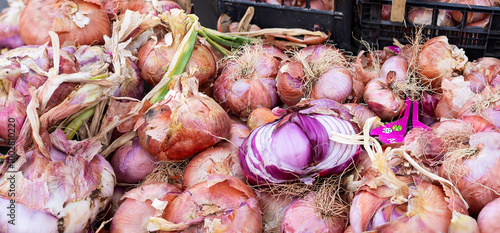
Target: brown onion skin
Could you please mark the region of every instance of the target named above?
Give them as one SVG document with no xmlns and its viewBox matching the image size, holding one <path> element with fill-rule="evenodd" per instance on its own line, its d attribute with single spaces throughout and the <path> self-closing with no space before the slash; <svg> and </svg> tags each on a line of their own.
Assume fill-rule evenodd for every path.
<svg viewBox="0 0 500 233">
<path fill-rule="evenodd" d="M 182 160 L 190 157 L 216 144 L 229 134 L 231 129 L 231 122 L 229 117 L 222 107 L 209 97 L 198 93 L 196 89 L 198 84 L 196 82 L 192 82 L 187 85 L 182 86 L 183 92 L 176 90 L 172 90 L 167 94 L 166 99 L 158 102 L 146 111 L 137 122 L 135 127 L 138 129 L 139 141 L 142 147 L 157 159 L 157 161 L 163 161 L 167 160 L 174 161 Z M 185 93 L 193 90 L 194 93 Z M 197 79 L 190 77 L 192 81 Z"/>
<path fill-rule="evenodd" d="M 281 66 L 278 74 L 276 79 L 277 83 L 277 90 L 281 100 L 285 104 L 290 106 L 298 103 L 302 98 L 304 94 L 302 90 L 302 80 L 304 80 L 305 75 L 302 64 L 296 61 L 290 61 L 288 62 L 284 62 Z"/>
<path fill-rule="evenodd" d="M 262 125 L 273 121 L 277 119 L 278 118 L 277 116 L 273 114 L 272 110 L 268 108 L 258 108 L 253 111 L 252 112 L 248 118 L 247 123 L 248 129 L 252 130 Z"/>
<path fill-rule="evenodd" d="M 434 91 L 439 91 L 442 79 L 448 77 L 452 77 L 454 72 L 462 72 L 468 59 L 457 47 L 449 44 L 446 36 L 438 36 L 427 41 L 423 46 L 419 55 L 418 64 L 423 84 L 428 85 L 433 88 Z"/>
<path fill-rule="evenodd" d="M 238 151 L 230 147 L 216 147 L 210 148 L 198 154 L 190 161 L 185 170 L 182 183 L 184 190 L 198 183 L 204 182 L 210 174 L 220 174 L 233 176 L 245 182 L 245 177 L 241 169 L 238 158 Z"/>
<path fill-rule="evenodd" d="M 281 227 L 281 232 L 292 233 L 308 232 L 315 233 L 343 233 L 348 221 L 347 218 L 340 215 L 331 217 L 322 216 L 316 209 L 317 195 L 315 192 L 311 192 L 303 198 L 295 201 L 286 209 Z"/>
<path fill-rule="evenodd" d="M 61 46 L 66 42 L 80 45 L 103 44 L 105 35 L 110 37 L 111 33 L 111 25 L 104 8 L 92 1 L 77 0 L 73 1 L 65 0 L 31 0 L 27 2 L 26 7 L 21 15 L 19 23 L 19 28 L 21 39 L 28 45 L 40 45 L 49 42 L 51 45 L 51 39 L 48 33 L 50 31 L 55 31 L 58 35 Z M 89 24 L 82 28 L 79 27 L 69 18 L 65 12 L 71 10 L 64 4 L 76 4 L 78 8 L 78 12 L 84 13 L 90 20 Z"/>
<path fill-rule="evenodd" d="M 211 224 L 213 228 L 211 232 L 262 232 L 262 214 L 259 200 L 253 189 L 240 180 L 232 176 L 220 175 L 212 175 L 204 182 L 199 183 L 186 190 L 171 202 L 165 209 L 162 216 L 165 219 L 174 223 L 181 223 L 201 216 L 204 212 L 203 210 L 210 206 L 218 207 L 213 211 L 221 214 L 208 214 L 201 223 L 194 225 L 182 232 L 207 232 L 207 220 L 213 220 L 217 219 L 221 220 L 219 224 Z"/>
<path fill-rule="evenodd" d="M 491 202 L 486 205 L 481 211 L 478 216 L 477 221 L 479 228 L 479 229 L 481 233 L 495 232 L 500 232 L 500 221 L 498 220 L 498 216 L 500 216 L 500 198 L 497 198 Z"/>
<path fill-rule="evenodd" d="M 159 41 L 151 39 L 140 48 L 137 56 L 138 58 L 137 64 L 141 72 L 141 76 L 149 85 L 154 86 L 160 82 L 166 72 L 171 61 L 177 49 L 177 46 L 167 46 L 163 39 Z M 206 83 L 217 71 L 217 62 L 215 56 L 209 48 L 201 43 L 197 42 L 193 50 L 193 52 L 185 70 L 186 71 L 197 68 L 197 70 L 193 75 L 198 79 L 200 87 L 201 86 Z"/>
<path fill-rule="evenodd" d="M 484 89 L 486 85 L 490 85 L 495 78 L 500 74 L 500 59 L 491 57 L 485 57 L 477 59 L 473 62 L 468 62 L 464 70 L 464 75 L 465 81 L 469 81 L 471 84 L 471 90 L 476 93 L 480 92 Z"/>
<path fill-rule="evenodd" d="M 272 108 L 278 105 L 279 99 L 276 88 L 276 77 L 280 66 L 280 62 L 286 55 L 279 50 L 271 46 L 259 45 L 254 45 L 251 52 L 244 53 L 238 58 L 238 62 L 234 60 L 227 63 L 222 73 L 215 81 L 213 91 L 214 99 L 225 109 L 230 113 L 243 118 L 247 118 L 252 111 L 260 107 Z M 238 65 L 247 63 L 251 65 Z"/>
</svg>

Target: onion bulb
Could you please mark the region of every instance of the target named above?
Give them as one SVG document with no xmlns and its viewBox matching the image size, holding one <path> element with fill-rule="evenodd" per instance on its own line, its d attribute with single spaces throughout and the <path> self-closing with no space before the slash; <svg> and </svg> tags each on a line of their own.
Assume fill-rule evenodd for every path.
<svg viewBox="0 0 500 233">
<path fill-rule="evenodd" d="M 318 207 L 318 199 L 319 195 L 315 192 L 311 192 L 303 198 L 297 200 L 290 204 L 290 206 L 286 209 L 281 227 L 281 232 L 307 232 L 318 233 L 322 232 L 331 233 L 343 233 L 347 223 L 347 216 L 333 214 L 329 216 L 324 216 Z"/>
<path fill-rule="evenodd" d="M 127 183 L 136 183 L 142 180 L 150 173 L 151 173 L 156 166 L 156 160 L 140 146 L 137 137 L 125 144 L 117 150 L 115 152 L 111 160 L 111 164 L 114 170 L 116 175 L 117 181 Z"/>
<path fill-rule="evenodd" d="M 0 49 L 5 48 L 12 49 L 25 45 L 21 38 L 19 34 L 19 22 L 20 16 L 25 6 L 24 2 L 21 0 L 10 0 L 9 3 L 9 7 L 5 8 L 0 14 Z"/>
<path fill-rule="evenodd" d="M 257 194 L 261 203 L 263 215 L 263 232 L 277 232 L 281 227 L 283 221 L 283 217 L 287 208 L 296 198 L 292 196 L 283 194 L 273 194 L 272 192 L 264 191 L 256 189 Z"/>
<path fill-rule="evenodd" d="M 263 108 L 258 108 L 253 111 L 252 112 L 248 118 L 247 123 L 248 129 L 252 130 L 262 125 L 273 121 L 277 119 L 278 118 L 277 116 L 273 114 L 272 110 L 268 108 L 262 107 Z"/>
<path fill-rule="evenodd" d="M 187 232 L 262 232 L 262 214 L 259 201 L 253 189 L 240 180 L 232 176 L 220 175 L 210 175 L 206 181 L 197 184 L 187 189 L 171 202 L 167 206 L 164 211 L 162 217 L 167 221 L 184 227 L 180 229 L 164 228 L 160 228 L 161 231 L 184 230 Z"/>
<path fill-rule="evenodd" d="M 471 90 L 476 93 L 480 93 L 485 87 L 485 86 L 493 84 L 500 82 L 500 59 L 495 58 L 491 57 L 485 57 L 477 59 L 473 62 L 467 63 L 465 68 L 463 72 L 463 76 L 465 77 L 465 81 L 469 81 L 470 83 Z"/>
<path fill-rule="evenodd" d="M 364 128 L 364 124 L 366 121 L 368 119 L 375 116 L 375 113 L 365 106 L 353 103 L 349 103 L 342 105 L 344 106 L 348 109 L 350 113 L 354 116 L 353 121 L 357 123 L 360 129 Z"/>
<path fill-rule="evenodd" d="M 138 129 L 139 142 L 143 148 L 159 161 L 170 160 L 182 160 L 190 157 L 214 145 L 229 134 L 231 129 L 231 122 L 229 117 L 222 107 L 209 97 L 203 94 L 198 92 L 198 82 L 196 78 L 192 77 L 183 76 L 174 81 L 175 85 L 168 93 L 163 100 L 156 103 L 144 113 L 134 126 Z"/>
<path fill-rule="evenodd" d="M 352 91 L 353 82 L 351 74 L 347 69 L 347 62 L 343 53 L 339 50 L 333 47 L 325 45 L 313 45 L 305 48 L 296 53 L 291 61 L 285 61 L 279 70 L 277 78 L 277 87 L 278 93 L 282 101 L 288 105 L 293 105 L 299 102 L 302 98 L 321 99 L 330 99 L 339 102 L 344 102 Z"/>
<path fill-rule="evenodd" d="M 367 83 L 363 96 L 365 101 L 370 109 L 382 120 L 386 121 L 390 121 L 395 118 L 399 116 L 400 112 L 404 109 L 404 101 L 398 94 L 393 91 L 392 87 L 396 74 L 394 71 L 388 73 L 386 78 L 380 78 L 374 79 Z"/>
<path fill-rule="evenodd" d="M 466 201 L 470 206 L 469 211 L 472 216 L 477 216 L 484 206 L 499 197 L 500 187 L 498 176 L 498 171 L 500 171 L 500 153 L 498 153 L 500 149 L 500 132 L 480 132 L 471 135 L 468 143 L 469 147 L 459 147 L 455 145 L 456 150 L 451 151 L 447 153 L 443 165 L 440 170 L 440 175 L 454 182 Z"/>
<path fill-rule="evenodd" d="M 141 71 L 141 77 L 148 82 L 149 85 L 154 86 L 160 82 L 166 72 L 175 52 L 177 51 L 180 41 L 172 43 L 165 38 L 160 40 L 152 38 L 139 49 L 137 65 Z M 196 70 L 194 75 L 199 81 L 200 86 L 206 83 L 216 72 L 216 66 L 217 62 L 212 52 L 208 47 L 198 41 L 194 47 L 191 57 L 186 67 L 186 71 L 192 70 Z"/>
<path fill-rule="evenodd" d="M 145 185 L 142 185 L 126 193 L 122 198 L 122 202 L 113 218 L 111 225 L 111 232 L 114 233 L 128 232 L 133 233 L 143 233 L 153 231 L 149 223 L 152 218 L 161 216 L 166 206 L 182 192 L 179 189 L 173 185 L 167 183 L 163 183 L 153 183 Z"/>
<path fill-rule="evenodd" d="M 433 10 L 429 8 L 412 8 L 408 13 L 408 19 L 415 24 L 430 25 L 432 24 L 432 18 Z M 437 19 L 436 26 L 441 26 L 452 27 L 456 25 L 456 23 L 453 19 L 451 15 L 453 11 L 443 10 L 439 10 L 438 16 Z"/>
<path fill-rule="evenodd" d="M 104 43 L 104 36 L 110 36 L 111 32 L 111 26 L 107 15 L 100 1 L 70 0 L 29 0 L 20 18 L 19 29 L 22 40 L 29 45 L 40 45 L 51 41 L 48 32 L 53 31 L 58 34 L 61 45 L 66 42 L 81 45 L 100 44 Z"/>
<path fill-rule="evenodd" d="M 0 182 L 0 229 L 4 232 L 14 232 L 18 233 L 29 232 L 83 232 L 89 225 L 95 221 L 99 212 L 103 211 L 108 204 L 113 193 L 115 182 L 115 176 L 113 170 L 108 161 L 97 153 L 102 146 L 98 141 L 87 140 L 79 142 L 66 140 L 63 130 L 58 129 L 50 135 L 50 141 L 45 142 L 48 146 L 48 155 L 44 155 L 41 150 L 37 148 L 27 151 L 25 155 L 26 160 L 16 173 L 7 172 L 8 166 L 3 166 L 2 175 Z M 14 218 L 8 216 L 8 207 L 13 205 L 16 211 Z M 9 224 L 8 220 L 14 220 L 15 224 Z M 12 191 L 12 184 L 15 184 L 15 191 Z"/>
<path fill-rule="evenodd" d="M 492 0 L 450 0 L 449 2 L 458 4 L 473 5 L 491 7 L 495 6 Z M 474 12 L 469 12 L 466 17 L 468 18 L 465 20 L 466 24 L 474 23 L 475 22 L 480 21 L 490 16 L 488 15 L 490 14 Z M 456 21 L 461 23 L 463 20 L 463 13 L 459 11 L 452 11 L 452 16 Z"/>
<path fill-rule="evenodd" d="M 477 218 L 477 222 L 481 233 L 491 232 L 495 232 L 500 231 L 500 223 L 498 220 L 498 216 L 500 216 L 500 198 L 497 198 L 489 203 L 482 209 Z"/>
<path fill-rule="evenodd" d="M 449 45 L 447 36 L 438 36 L 429 40 L 423 45 L 418 58 L 418 66 L 420 71 L 421 79 L 424 85 L 429 85 L 434 91 L 438 91 L 441 85 L 442 78 L 452 77 L 454 73 L 461 73 L 464 69 L 468 59 L 463 50 L 454 45 Z"/>
<path fill-rule="evenodd" d="M 495 125 L 496 127 L 500 127 L 500 94 L 497 88 L 487 87 L 480 93 L 475 95 L 467 100 L 467 101 L 461 108 L 458 112 L 457 116 L 467 116 L 478 115 L 484 117 L 488 121 Z"/>
<path fill-rule="evenodd" d="M 362 186 L 354 197 L 350 211 L 350 223 L 354 233 L 359 233 L 367 231 L 388 232 L 448 232 L 452 217 L 454 211 L 467 215 L 467 210 L 465 206 L 453 192 L 449 188 L 436 185 L 427 182 L 419 178 L 413 177 L 397 177 L 398 183 L 406 186 L 411 193 L 408 197 L 408 200 L 401 203 L 391 198 L 393 194 L 397 194 L 397 188 L 383 185 L 373 189 L 366 186 Z"/>
<path fill-rule="evenodd" d="M 282 183 L 299 180 L 307 184 L 311 184 L 315 177 L 341 173 L 357 161 L 360 146 L 350 145 L 329 141 L 330 132 L 334 131 L 343 134 L 353 135 L 357 133 L 358 129 L 351 121 L 352 117 L 347 109 L 340 104 L 331 100 L 321 99 L 290 108 L 288 114 L 276 121 L 261 126 L 253 130 L 241 147 L 239 155 L 241 166 L 246 177 L 250 183 L 257 184 Z"/>
<path fill-rule="evenodd" d="M 271 46 L 257 44 L 257 45 L 243 47 L 237 56 L 227 62 L 222 73 L 215 81 L 213 90 L 214 98 L 225 109 L 231 113 L 242 118 L 247 118 L 253 110 L 262 107 L 272 108 L 278 105 L 279 99 L 276 88 L 276 79 L 281 61 L 286 59 L 287 57 L 283 52 Z"/>
<path fill-rule="evenodd" d="M 446 119 L 444 118 L 452 119 L 458 117 L 459 112 L 474 95 L 470 81 L 465 81 L 463 76 L 450 79 L 443 79 L 441 86 L 442 93 L 442 97 L 439 101 L 436 106 L 435 112 L 435 116 L 439 119 Z"/>
</svg>

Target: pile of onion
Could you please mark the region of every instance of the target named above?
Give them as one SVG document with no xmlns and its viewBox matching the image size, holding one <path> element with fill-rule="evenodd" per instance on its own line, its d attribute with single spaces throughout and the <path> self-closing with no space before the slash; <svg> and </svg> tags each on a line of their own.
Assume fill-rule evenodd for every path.
<svg viewBox="0 0 500 233">
<path fill-rule="evenodd" d="M 195 77 L 182 76 L 175 80 L 173 89 L 169 91 L 162 101 L 159 101 L 146 111 L 137 122 L 135 127 L 138 129 L 139 138 L 139 142 L 143 148 L 159 161 L 168 160 L 182 160 L 190 157 L 218 143 L 223 138 L 227 137 L 231 129 L 231 121 L 228 115 L 221 106 L 208 96 L 198 92 L 198 82 Z"/>
<path fill-rule="evenodd" d="M 279 99 L 276 87 L 276 78 L 280 66 L 280 62 L 289 58 L 283 52 L 272 46 L 257 44 L 250 46 L 246 46 L 234 57 L 227 62 L 222 73 L 216 80 L 214 84 L 213 91 L 214 99 L 225 109 L 231 113 L 242 118 L 247 118 L 252 111 L 261 107 L 273 108 L 279 104 Z"/>
<path fill-rule="evenodd" d="M 291 60 L 283 62 L 277 77 L 277 89 L 282 102 L 288 105 L 293 105 L 298 103 L 302 98 L 319 99 L 330 99 L 341 103 L 345 101 L 352 92 L 353 81 L 349 70 L 347 69 L 348 65 L 346 58 L 341 51 L 331 46 L 323 45 L 313 45 L 305 48 L 296 53 Z"/>
<path fill-rule="evenodd" d="M 51 0 L 47 1 L 43 0 L 29 0 L 20 18 L 19 27 L 20 35 L 25 44 L 32 45 L 40 45 L 50 41 L 49 31 L 53 31 L 58 34 L 60 42 L 63 46 L 66 42 L 72 44 L 81 45 L 100 44 L 104 43 L 104 35 L 110 36 L 111 32 L 111 25 L 105 10 L 102 8 L 101 1 L 91 0 Z"/>
<path fill-rule="evenodd" d="M 330 141 L 329 138 L 332 131 L 344 134 L 353 135 L 358 133 L 358 127 L 350 121 L 352 117 L 347 109 L 335 101 L 323 99 L 303 103 L 289 109 L 287 114 L 278 120 L 261 126 L 253 130 L 241 147 L 239 156 L 242 169 L 246 177 L 250 183 L 257 184 L 282 183 L 299 180 L 310 185 L 317 176 L 324 176 L 341 173 L 357 161 L 360 146 L 350 145 Z"/>
<path fill-rule="evenodd" d="M 87 140 L 79 142 L 66 140 L 63 130 L 58 129 L 50 135 L 50 140 L 45 142 L 46 148 L 37 148 L 27 151 L 25 155 L 21 154 L 19 160 L 21 166 L 17 169 L 13 166 L 2 166 L 2 176 L 0 180 L 0 195 L 1 217 L 0 228 L 4 232 L 82 232 L 95 221 L 99 212 L 103 211 L 108 204 L 113 193 L 115 182 L 115 176 L 113 170 L 108 161 L 98 154 L 101 144 L 96 140 Z M 15 208 L 14 225 L 7 222 L 13 219 L 8 216 L 9 207 Z M 12 192 L 12 184 L 15 184 L 15 190 Z"/>
</svg>

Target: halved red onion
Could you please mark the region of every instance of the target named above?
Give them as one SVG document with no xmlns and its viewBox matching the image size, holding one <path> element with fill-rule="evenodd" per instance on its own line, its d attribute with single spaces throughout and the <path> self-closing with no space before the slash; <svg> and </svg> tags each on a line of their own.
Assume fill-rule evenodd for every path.
<svg viewBox="0 0 500 233">
<path fill-rule="evenodd" d="M 186 190 L 166 206 L 162 216 L 166 220 L 173 223 L 186 226 L 182 230 L 189 232 L 262 232 L 262 214 L 259 201 L 253 189 L 240 180 L 232 176 L 220 175 L 210 175 L 206 182 L 199 183 Z M 169 228 L 159 230 L 167 231 Z"/>
<path fill-rule="evenodd" d="M 272 108 L 278 105 L 279 99 L 276 88 L 276 78 L 281 61 L 287 58 L 285 54 L 276 48 L 268 45 L 253 45 L 245 49 L 233 60 L 228 61 L 222 73 L 215 81 L 213 90 L 214 98 L 225 109 L 237 116 L 244 118 L 248 117 L 251 112 L 260 107 Z"/>
<path fill-rule="evenodd" d="M 142 180 L 150 173 L 151 173 L 156 166 L 156 159 L 141 147 L 139 143 L 137 137 L 116 150 L 111 160 L 111 164 L 114 170 L 116 175 L 117 181 L 127 183 L 136 183 Z"/>
<path fill-rule="evenodd" d="M 150 220 L 155 217 L 161 217 L 162 214 L 167 205 L 181 193 L 179 189 L 173 185 L 166 183 L 159 182 L 140 186 L 128 192 L 123 196 L 121 204 L 113 218 L 111 225 L 111 232 L 114 233 L 128 232 L 133 233 L 143 233 L 156 230 L 155 229 L 151 229 Z"/>
<path fill-rule="evenodd" d="M 358 127 L 349 121 L 353 118 L 347 109 L 335 101 L 323 99 L 309 102 L 292 108 L 289 113 L 277 121 L 263 125 L 253 130 L 240 149 L 239 158 L 244 173 L 249 182 L 256 184 L 282 183 L 299 180 L 310 185 L 315 177 L 341 173 L 356 162 L 359 152 L 359 146 L 339 143 L 329 140 L 330 132 L 352 135 L 358 133 Z"/>
<path fill-rule="evenodd" d="M 115 176 L 113 170 L 108 161 L 98 154 L 101 145 L 98 141 L 87 140 L 79 142 L 66 140 L 63 130 L 58 129 L 50 135 L 50 140 L 48 144 L 48 152 L 50 157 L 46 158 L 38 148 L 25 152 L 26 160 L 16 173 L 8 172 L 9 166 L 2 166 L 2 176 L 0 180 L 0 201 L 2 209 L 0 209 L 0 228 L 4 232 L 82 232 L 92 223 L 96 220 L 97 216 L 108 204 L 113 193 L 115 182 Z M 15 210 L 14 225 L 7 222 L 13 218 L 6 215 L 10 212 L 9 206 L 14 202 Z M 11 189 L 14 183 L 15 190 Z"/>
<path fill-rule="evenodd" d="M 309 232 L 318 233 L 322 232 L 329 233 L 343 233 L 348 221 L 346 216 L 336 215 L 338 216 L 324 216 L 318 211 L 317 204 L 318 200 L 317 199 L 318 196 L 316 192 L 311 192 L 304 197 L 295 201 L 287 208 L 283 217 L 283 222 L 281 226 L 281 232 Z"/>
</svg>

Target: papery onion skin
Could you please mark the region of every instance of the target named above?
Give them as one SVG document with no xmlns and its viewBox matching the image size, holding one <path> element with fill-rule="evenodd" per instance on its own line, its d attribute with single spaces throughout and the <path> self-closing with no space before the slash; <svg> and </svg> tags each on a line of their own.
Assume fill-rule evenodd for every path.
<svg viewBox="0 0 500 233">
<path fill-rule="evenodd" d="M 335 101 L 323 99 L 310 101 L 297 106 L 288 114 L 277 121 L 263 125 L 253 130 L 240 149 L 239 158 L 244 173 L 249 182 L 253 184 L 260 184 L 281 183 L 299 180 L 307 184 L 312 183 L 314 177 L 341 173 L 355 163 L 359 154 L 359 146 L 337 143 L 328 139 L 329 132 L 333 131 L 344 134 L 356 134 L 359 128 L 349 121 L 352 117 L 347 109 Z"/>
<path fill-rule="evenodd" d="M 159 161 L 169 160 L 174 161 L 182 160 L 190 157 L 214 145 L 229 134 L 231 129 L 231 121 L 227 113 L 214 100 L 207 96 L 198 92 L 198 86 L 197 79 L 193 77 L 187 78 L 183 77 L 177 87 L 169 91 L 164 100 L 158 102 L 146 111 L 137 122 L 135 127 L 138 129 L 139 141 L 142 147 L 152 155 Z"/>
<path fill-rule="evenodd" d="M 432 18 L 433 10 L 429 8 L 412 8 L 408 13 L 408 19 L 415 24 L 431 25 L 432 23 Z M 439 10 L 438 16 L 436 24 L 438 26 L 444 26 L 451 27 L 456 25 L 456 23 L 453 19 L 451 15 L 452 11 L 444 10 Z"/>
<path fill-rule="evenodd" d="M 457 114 L 459 116 L 471 116 L 478 115 L 484 117 L 488 121 L 495 125 L 496 127 L 500 127 L 500 102 L 498 99 L 498 88 L 493 89 L 492 87 L 488 86 L 480 93 L 472 98 L 469 98 L 467 102 L 460 108 Z"/>
<path fill-rule="evenodd" d="M 235 150 L 239 150 L 239 148 L 250 133 L 249 129 L 244 122 L 232 116 L 230 116 L 231 122 L 231 129 L 229 134 L 227 138 L 216 145 L 216 146 L 233 148 Z"/>
<path fill-rule="evenodd" d="M 472 91 L 476 93 L 480 93 L 486 86 L 491 84 L 496 78 L 497 80 L 500 73 L 500 59 L 491 57 L 483 57 L 471 62 L 467 63 L 463 73 L 465 80 L 470 82 L 470 86 Z"/>
<path fill-rule="evenodd" d="M 280 229 L 283 221 L 283 217 L 287 208 L 293 201 L 297 199 L 297 198 L 289 195 L 281 194 L 276 195 L 271 192 L 268 192 L 264 190 L 255 189 L 261 203 L 263 215 L 263 232 L 275 232 Z"/>
<path fill-rule="evenodd" d="M 5 48 L 12 49 L 25 45 L 21 38 L 19 34 L 19 18 L 25 6 L 24 2 L 19 0 L 20 1 L 13 1 L 9 2 L 9 7 L 3 9 L 0 15 L 0 49 Z"/>
<path fill-rule="evenodd" d="M 452 77 L 454 72 L 462 72 L 468 59 L 463 50 L 454 45 L 449 45 L 447 36 L 438 36 L 427 41 L 423 46 L 419 55 L 418 64 L 423 84 L 429 85 L 434 91 L 438 91 L 440 87 L 442 79 L 446 77 Z"/>
<path fill-rule="evenodd" d="M 450 2 L 459 4 L 472 5 L 485 6 L 489 7 L 493 7 L 494 5 L 492 0 L 450 0 Z M 467 23 L 468 24 L 479 21 L 489 16 L 490 15 L 485 13 L 469 12 L 467 16 L 466 24 Z M 463 19 L 463 15 L 462 12 L 458 11 L 453 11 L 452 14 L 453 19 L 457 20 L 456 21 L 461 23 Z"/>
<path fill-rule="evenodd" d="M 390 86 L 392 82 L 389 80 L 396 74 L 392 73 L 389 73 L 387 79 L 383 79 L 379 78 L 371 80 L 365 87 L 364 96 L 363 94 L 364 99 L 368 106 L 381 120 L 386 121 L 390 121 L 399 116 L 400 112 L 404 109 L 404 100 L 394 93 Z"/>
<path fill-rule="evenodd" d="M 107 206 L 113 193 L 115 182 L 114 172 L 109 163 L 97 153 L 102 145 L 96 141 L 92 142 L 88 141 L 76 142 L 67 141 L 63 131 L 59 129 L 50 135 L 52 144 L 49 148 L 50 158 L 46 158 L 38 149 L 31 150 L 26 153 L 26 161 L 15 175 L 7 171 L 7 166 L 3 166 L 3 176 L 0 183 L 0 203 L 2 203 L 0 229 L 4 232 L 82 232 L 97 218 L 97 214 Z M 9 210 L 4 204 L 9 204 L 15 201 L 15 225 L 8 223 L 5 219 Z M 10 179 L 15 181 L 15 194 L 13 195 Z"/>
<path fill-rule="evenodd" d="M 162 9 L 156 9 L 150 1 L 138 0 L 106 0 L 103 7 L 106 11 L 110 20 L 114 20 L 118 16 L 122 14 L 127 10 L 137 11 L 143 14 L 157 15 L 164 12 L 168 11 L 171 9 L 182 9 L 176 2 L 167 0 L 162 0 L 158 1 L 159 6 Z M 157 11 L 160 10 L 160 12 Z"/>
<path fill-rule="evenodd" d="M 165 219 L 174 223 L 192 222 L 191 227 L 183 232 L 199 232 L 203 231 L 222 232 L 262 232 L 262 214 L 259 200 L 253 189 L 240 180 L 232 176 L 220 175 L 211 175 L 205 182 L 199 183 L 186 190 L 170 203 L 164 211 L 162 217 Z"/>
<path fill-rule="evenodd" d="M 247 118 L 252 111 L 260 107 L 272 108 L 278 105 L 279 101 L 276 86 L 276 78 L 281 61 L 287 56 L 278 49 L 271 46 L 261 45 L 253 45 L 233 60 L 228 61 L 222 73 L 216 80 L 214 84 L 214 99 L 225 109 L 231 113 L 242 118 Z"/>
<path fill-rule="evenodd" d="M 481 233 L 493 232 L 497 232 L 500 231 L 500 221 L 498 221 L 498 216 L 500 216 L 500 198 L 497 198 L 489 203 L 482 209 L 477 218 L 477 222 Z"/>
<path fill-rule="evenodd" d="M 137 56 L 138 58 L 137 64 L 141 72 L 141 76 L 149 85 L 154 86 L 160 82 L 166 72 L 175 52 L 176 52 L 178 46 L 170 46 L 166 44 L 164 40 L 151 39 L 140 48 Z M 208 47 L 198 41 L 194 47 L 191 57 L 185 69 L 187 71 L 196 69 L 194 75 L 199 81 L 199 85 L 201 86 L 207 82 L 217 71 L 217 62 L 213 53 Z"/>
<path fill-rule="evenodd" d="M 364 124 L 369 118 L 374 117 L 375 117 L 375 113 L 365 106 L 354 103 L 348 103 L 342 105 L 349 109 L 349 111 L 354 117 L 353 121 L 357 123 L 360 129 L 364 129 Z"/>
<path fill-rule="evenodd" d="M 340 215 L 336 216 L 321 216 L 316 207 L 317 195 L 315 192 L 311 192 L 304 197 L 295 201 L 286 209 L 281 227 L 281 232 L 294 233 L 305 232 L 318 233 L 322 232 L 329 233 L 343 233 L 346 225 L 347 225 L 347 218 Z"/>
<path fill-rule="evenodd" d="M 449 225 L 452 218 L 452 210 L 462 213 L 467 214 L 465 206 L 454 200 L 458 198 L 454 195 L 451 190 L 437 186 L 416 178 L 397 177 L 401 180 L 408 184 L 417 192 L 418 196 L 412 196 L 410 202 L 399 205 L 393 204 L 389 200 L 393 192 L 386 186 L 380 186 L 375 189 L 371 189 L 365 186 L 360 189 L 354 198 L 351 206 L 350 215 L 350 223 L 354 233 L 359 233 L 367 231 L 388 232 L 448 232 Z M 415 186 L 411 185 L 415 180 Z"/>
<path fill-rule="evenodd" d="M 158 183 L 151 183 L 146 185 L 142 185 L 126 193 L 122 198 L 123 202 L 118 209 L 112 220 L 111 227 L 111 233 L 118 233 L 126 232 L 135 233 L 143 233 L 148 232 L 147 224 L 151 217 L 161 217 L 163 210 L 162 208 L 157 209 L 151 204 L 160 201 L 164 204 L 168 204 L 180 194 L 182 191 L 173 185 L 166 183 L 160 182 Z"/>
<path fill-rule="evenodd" d="M 436 118 L 441 119 L 451 119 L 459 117 L 459 112 L 469 101 L 473 97 L 474 93 L 471 89 L 471 83 L 468 81 L 464 81 L 463 77 L 461 76 L 454 78 L 443 78 L 441 85 L 442 97 L 437 104 L 435 110 L 435 114 Z"/>
<path fill-rule="evenodd" d="M 469 212 L 472 216 L 477 216 L 483 208 L 490 202 L 499 197 L 498 193 L 500 190 L 500 181 L 498 178 L 500 175 L 500 153 L 497 152 L 500 150 L 500 133 L 496 132 L 480 132 L 471 136 L 469 141 L 470 147 L 477 147 L 477 153 L 458 159 L 451 158 L 451 160 L 445 162 L 440 171 L 440 175 L 454 182 L 466 201 L 470 205 Z"/>
<path fill-rule="evenodd" d="M 78 45 L 83 45 L 100 44 L 104 43 L 104 36 L 111 36 L 111 25 L 105 10 L 101 7 L 100 2 L 79 0 L 72 1 L 64 0 L 29 0 L 20 18 L 19 29 L 22 40 L 29 45 L 40 45 L 47 42 L 52 43 L 48 31 L 55 31 L 59 37 L 60 45 L 66 42 Z M 81 27 L 76 25 L 70 17 L 80 18 L 80 12 L 83 16 L 89 18 L 87 23 L 84 18 L 82 22 L 85 26 Z"/>
<path fill-rule="evenodd" d="M 140 145 L 137 138 L 125 144 L 116 151 L 113 156 L 111 160 L 111 164 L 114 170 L 116 175 L 117 181 L 127 183 L 136 183 L 140 181 L 146 177 L 156 166 L 156 159 L 143 149 Z"/>
<path fill-rule="evenodd" d="M 215 146 L 217 147 L 210 148 L 200 153 L 193 158 L 186 167 L 182 181 L 184 190 L 198 183 L 204 182 L 212 174 L 220 174 L 233 176 L 245 182 L 245 177 L 241 169 L 238 159 L 238 151 L 230 147 L 225 147 Z"/>
<path fill-rule="evenodd" d="M 283 103 L 289 105 L 293 105 L 297 103 L 303 98 L 304 92 L 302 89 L 302 81 L 305 75 L 302 64 L 296 61 L 290 61 L 282 64 L 280 68 L 276 79 L 277 83 L 277 89 L 279 96 Z"/>
<path fill-rule="evenodd" d="M 312 87 L 310 97 L 312 99 L 330 99 L 341 103 L 346 101 L 352 91 L 353 81 L 350 72 L 345 68 L 335 67 L 328 70 L 317 80 L 315 85 Z"/>
</svg>

